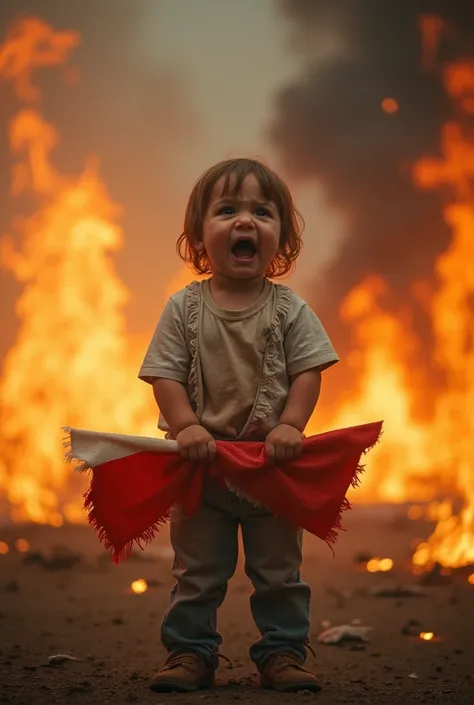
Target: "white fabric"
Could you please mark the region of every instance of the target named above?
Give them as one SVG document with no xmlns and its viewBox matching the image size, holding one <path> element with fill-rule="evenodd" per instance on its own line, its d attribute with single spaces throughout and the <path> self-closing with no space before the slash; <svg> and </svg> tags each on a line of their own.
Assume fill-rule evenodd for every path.
<svg viewBox="0 0 474 705">
<path fill-rule="evenodd" d="M 177 453 L 177 441 L 129 435 L 97 432 L 72 428 L 65 428 L 66 434 L 65 446 L 68 448 L 66 456 L 69 461 L 76 459 L 82 463 L 77 469 L 82 470 L 95 467 L 107 462 L 130 456 L 137 453 L 147 451 L 166 453 Z"/>
</svg>

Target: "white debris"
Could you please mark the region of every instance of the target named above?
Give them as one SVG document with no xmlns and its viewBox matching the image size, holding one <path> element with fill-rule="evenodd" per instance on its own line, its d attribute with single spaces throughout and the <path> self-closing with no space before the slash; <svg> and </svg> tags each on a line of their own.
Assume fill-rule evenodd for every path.
<svg viewBox="0 0 474 705">
<path fill-rule="evenodd" d="M 56 654 L 48 657 L 48 664 L 59 665 L 67 661 L 81 661 L 77 658 L 68 654 Z"/>
<path fill-rule="evenodd" d="M 346 641 L 360 641 L 365 642 L 369 641 L 367 634 L 372 630 L 372 627 L 359 625 L 346 625 L 333 626 L 321 632 L 318 637 L 318 642 L 329 645 L 339 644 Z"/>
<path fill-rule="evenodd" d="M 419 678 L 417 677 L 419 676 L 415 673 L 412 673 L 408 675 L 408 678 L 415 679 Z"/>
</svg>

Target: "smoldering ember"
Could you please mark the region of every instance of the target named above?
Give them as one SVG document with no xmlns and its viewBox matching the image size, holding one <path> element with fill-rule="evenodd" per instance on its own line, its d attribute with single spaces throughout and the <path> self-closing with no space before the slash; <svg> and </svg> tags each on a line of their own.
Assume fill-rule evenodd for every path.
<svg viewBox="0 0 474 705">
<path fill-rule="evenodd" d="M 63 126 L 48 115 L 47 84 L 39 75 L 62 75 L 69 90 L 75 90 L 74 58 L 85 41 L 84 28 L 14 11 L 0 44 L 0 78 L 12 109 L 3 127 L 10 153 L 9 232 L 1 240 L 0 265 L 16 283 L 17 334 L 5 357 L 0 378 L 0 700 L 8 704 L 163 702 L 147 689 L 147 679 L 166 658 L 160 642 L 160 621 L 169 600 L 172 557 L 166 525 L 143 551 L 137 545 L 129 559 L 115 566 L 87 523 L 82 499 L 90 477 L 74 474 L 65 461 L 60 428 L 67 426 L 156 437 L 156 410 L 148 389 L 135 380 L 147 336 L 129 336 L 126 309 L 130 293 L 113 260 L 127 236 L 121 224 L 122 207 L 110 195 L 97 158 L 86 159 L 84 168 L 74 174 L 59 167 Z M 370 454 L 360 486 L 348 494 L 354 508 L 346 514 L 334 556 L 324 543 L 306 534 L 303 573 L 313 589 L 311 654 L 307 663 L 323 681 L 319 703 L 472 702 L 473 679 L 470 648 L 474 609 L 474 423 L 469 410 L 474 399 L 472 325 L 473 278 L 468 265 L 473 256 L 472 229 L 474 218 L 472 119 L 474 115 L 474 60 L 469 42 L 455 40 L 463 31 L 458 17 L 444 17 L 434 2 L 433 11 L 420 15 L 417 27 L 421 80 L 437 81 L 445 110 L 435 146 L 399 167 L 413 193 L 436 204 L 440 248 L 428 272 L 397 287 L 383 268 L 358 266 L 357 281 L 340 284 L 336 324 L 345 353 L 340 379 L 332 372 L 339 403 L 325 402 L 311 421 L 308 434 L 384 418 L 384 436 Z M 286 702 L 287 695 L 260 691 L 247 649 L 257 635 L 249 609 L 250 582 L 246 578 L 242 555 L 218 620 L 224 643 L 216 690 L 173 696 L 174 702 L 214 701 Z M 295 134 L 297 120 L 283 94 L 272 134 L 290 163 L 298 148 L 285 131 Z M 389 92 L 381 95 L 377 108 L 384 120 L 397 120 L 407 107 Z M 194 278 L 184 266 L 163 283 L 162 299 Z M 328 176 L 334 202 L 345 199 L 336 171 Z M 285 12 L 303 15 L 309 3 L 281 2 Z M 422 309 L 423 335 L 415 323 Z M 311 697 L 304 692 L 290 696 L 299 700 Z"/>
</svg>

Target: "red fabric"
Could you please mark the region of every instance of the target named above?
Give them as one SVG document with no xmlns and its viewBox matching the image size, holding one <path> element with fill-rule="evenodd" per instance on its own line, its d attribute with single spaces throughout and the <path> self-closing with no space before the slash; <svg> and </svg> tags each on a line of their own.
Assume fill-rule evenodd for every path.
<svg viewBox="0 0 474 705">
<path fill-rule="evenodd" d="M 141 452 L 94 467 L 90 488 L 85 495 L 85 506 L 90 524 L 94 527 L 104 545 L 112 551 L 115 563 L 128 556 L 134 542 L 150 541 L 161 524 L 167 521 L 170 507 L 175 503 L 182 503 L 190 515 L 199 509 L 204 481 L 210 476 L 222 483 L 227 479 L 231 485 L 270 509 L 275 514 L 283 517 L 330 543 L 334 542 L 341 527 L 341 512 L 351 507 L 345 495 L 351 485 L 356 486 L 359 480 L 361 456 L 377 443 L 383 423 L 376 422 L 317 435 L 304 439 L 301 455 L 297 459 L 280 465 L 268 466 L 265 460 L 265 444 L 261 442 L 237 442 L 217 441 L 217 458 L 211 465 L 184 460 L 178 453 Z"/>
</svg>

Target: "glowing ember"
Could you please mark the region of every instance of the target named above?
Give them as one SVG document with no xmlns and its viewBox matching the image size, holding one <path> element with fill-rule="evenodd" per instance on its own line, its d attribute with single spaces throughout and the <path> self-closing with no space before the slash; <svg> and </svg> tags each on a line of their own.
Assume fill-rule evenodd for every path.
<svg viewBox="0 0 474 705">
<path fill-rule="evenodd" d="M 397 113 L 399 109 L 399 105 L 397 100 L 391 97 L 387 97 L 382 100 L 381 105 L 382 110 L 389 114 Z"/>
<path fill-rule="evenodd" d="M 387 572 L 392 569 L 394 564 L 392 559 L 388 558 L 373 558 L 367 562 L 366 567 L 367 571 L 372 573 L 377 572 Z"/>
<path fill-rule="evenodd" d="M 416 520 L 421 519 L 424 515 L 423 509 L 421 506 L 417 505 L 412 505 L 408 510 L 407 514 L 408 518 L 412 520 Z"/>
<path fill-rule="evenodd" d="M 148 585 L 145 579 L 141 578 L 136 580 L 131 583 L 131 588 L 133 592 L 137 594 L 141 594 L 147 591 L 148 587 Z"/>
<path fill-rule="evenodd" d="M 434 633 L 432 632 L 421 632 L 420 635 L 420 639 L 427 641 L 431 641 L 434 637 Z"/>
<path fill-rule="evenodd" d="M 467 579 L 470 584 L 474 585 L 474 573 L 473 573 L 469 575 Z"/>
<path fill-rule="evenodd" d="M 30 548 L 30 544 L 27 540 L 22 538 L 19 538 L 15 540 L 14 545 L 15 549 L 19 552 L 28 552 Z"/>
<path fill-rule="evenodd" d="M 8 544 L 2 541 L 0 541 L 0 555 L 4 555 L 8 554 L 9 550 L 9 548 Z"/>
</svg>

